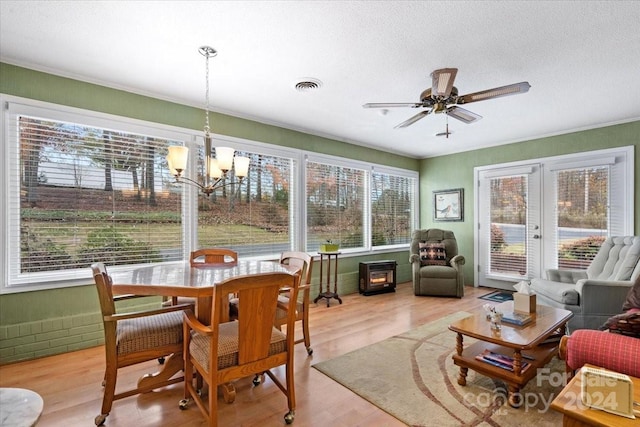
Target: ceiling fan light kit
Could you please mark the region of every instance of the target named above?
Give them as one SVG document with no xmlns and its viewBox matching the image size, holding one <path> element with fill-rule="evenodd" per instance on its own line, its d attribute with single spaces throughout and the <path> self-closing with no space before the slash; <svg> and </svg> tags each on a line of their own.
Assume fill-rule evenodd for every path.
<svg viewBox="0 0 640 427">
<path fill-rule="evenodd" d="M 431 73 L 432 87 L 423 91 L 420 96 L 420 102 L 390 103 L 367 103 L 362 106 L 366 108 L 381 108 L 385 109 L 397 107 L 426 108 L 426 110 L 422 111 L 405 121 L 395 126 L 394 128 L 404 128 L 409 126 L 432 113 L 443 113 L 467 124 L 480 120 L 482 116 L 457 106 L 464 104 L 529 92 L 530 85 L 527 81 L 459 96 L 457 87 L 453 86 L 457 72 L 457 68 L 446 68 L 436 70 Z"/>
</svg>

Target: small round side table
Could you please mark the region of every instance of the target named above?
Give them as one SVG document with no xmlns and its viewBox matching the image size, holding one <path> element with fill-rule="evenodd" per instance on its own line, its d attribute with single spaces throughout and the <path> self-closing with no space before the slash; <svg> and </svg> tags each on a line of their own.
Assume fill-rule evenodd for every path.
<svg viewBox="0 0 640 427">
<path fill-rule="evenodd" d="M 35 426 L 43 410 L 44 403 L 42 397 L 34 391 L 20 388 L 0 388 L 0 426 L 5 427 L 30 427 Z"/>
</svg>

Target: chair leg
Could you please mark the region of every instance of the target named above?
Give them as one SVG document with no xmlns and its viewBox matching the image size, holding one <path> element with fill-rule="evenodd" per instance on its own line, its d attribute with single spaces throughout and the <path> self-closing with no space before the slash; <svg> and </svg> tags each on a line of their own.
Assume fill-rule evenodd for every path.
<svg viewBox="0 0 640 427">
<path fill-rule="evenodd" d="M 289 411 L 284 417 L 286 424 L 290 424 L 294 422 L 296 403 L 295 392 L 294 379 L 293 358 L 293 354 L 289 354 L 289 359 L 286 365 L 286 392 L 288 404 Z"/>
<path fill-rule="evenodd" d="M 114 398 L 115 393 L 115 389 L 117 377 L 117 368 L 115 365 L 111 366 L 108 365 L 106 369 L 105 374 L 103 396 L 103 400 L 102 405 L 101 414 L 95 418 L 95 422 L 96 426 L 103 425 L 105 421 L 111 410 Z"/>
<path fill-rule="evenodd" d="M 310 345 L 310 337 L 308 321 L 308 311 L 305 311 L 303 315 L 302 323 L 304 342 L 308 355 L 312 355 L 313 351 L 313 350 Z"/>
<path fill-rule="evenodd" d="M 224 402 L 230 404 L 234 402 L 236 397 L 236 391 L 234 385 L 230 383 L 223 383 L 225 384 L 221 384 L 221 386 L 223 393 Z M 215 391 L 215 387 L 212 393 L 211 389 L 209 392 L 210 395 L 213 394 L 216 395 Z"/>
</svg>

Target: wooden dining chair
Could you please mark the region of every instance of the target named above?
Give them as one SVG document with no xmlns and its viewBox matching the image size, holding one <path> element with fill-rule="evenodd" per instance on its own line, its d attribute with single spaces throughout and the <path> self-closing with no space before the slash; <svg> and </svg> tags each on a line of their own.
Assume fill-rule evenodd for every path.
<svg viewBox="0 0 640 427">
<path fill-rule="evenodd" d="M 238 253 L 233 250 L 225 248 L 203 248 L 196 250 L 190 252 L 190 263 L 191 267 L 205 267 L 208 265 L 233 264 L 238 262 Z M 163 302 L 164 306 L 182 304 L 195 304 L 195 299 L 186 297 L 175 297 L 168 299 Z M 234 310 L 236 307 L 230 307 L 230 310 Z"/>
<path fill-rule="evenodd" d="M 265 372 L 287 397 L 288 411 L 285 415 L 285 423 L 293 423 L 295 407 L 295 397 L 293 357 L 294 339 L 293 328 L 295 321 L 295 314 L 292 310 L 288 314 L 286 334 L 274 327 L 273 322 L 276 313 L 279 293 L 281 288 L 287 287 L 292 289 L 292 299 L 297 297 L 296 276 L 288 273 L 263 273 L 232 278 L 217 284 L 213 290 L 212 325 L 208 326 L 201 323 L 190 310 L 184 312 L 184 326 L 185 394 L 179 405 L 181 409 L 186 409 L 190 401 L 194 401 L 206 419 L 209 426 L 217 426 L 218 385 L 224 386 L 234 380 L 254 374 Z M 224 321 L 216 314 L 227 309 L 230 294 L 237 294 L 240 300 L 238 320 L 233 321 Z M 269 370 L 285 364 L 286 386 Z M 194 373 L 206 382 L 209 389 L 207 398 L 202 397 Z"/>
<path fill-rule="evenodd" d="M 238 253 L 233 250 L 225 248 L 203 248 L 191 252 L 190 257 L 190 262 L 191 266 L 194 266 L 210 264 L 217 264 L 234 263 L 238 261 Z"/>
<path fill-rule="evenodd" d="M 304 342 L 308 355 L 313 353 L 310 342 L 309 323 L 310 286 L 311 282 L 313 262 L 313 257 L 305 252 L 289 251 L 282 253 L 280 257 L 280 263 L 298 268 L 300 277 L 300 284 L 298 290 L 298 299 L 291 299 L 290 290 L 283 290 L 279 296 L 278 309 L 276 316 L 275 325 L 279 329 L 286 324 L 287 318 L 287 311 L 293 309 L 296 317 L 296 321 L 302 321 L 302 327 L 303 337 L 295 341 L 296 344 Z"/>
<path fill-rule="evenodd" d="M 106 365 L 103 383 L 104 387 L 101 413 L 94 419 L 97 426 L 104 423 L 111 410 L 113 401 L 164 386 L 182 381 L 183 378 L 167 378 L 154 383 L 153 386 L 138 383 L 137 388 L 115 393 L 118 369 L 128 366 L 173 355 L 171 363 L 182 363 L 183 321 L 182 310 L 187 309 L 193 310 L 193 305 L 179 305 L 152 310 L 133 312 L 120 314 L 116 313 L 116 302 L 125 299 L 138 298 L 133 295 L 113 297 L 111 279 L 103 263 L 96 263 L 91 266 L 98 295 L 102 314 L 105 338 L 105 353 Z"/>
</svg>

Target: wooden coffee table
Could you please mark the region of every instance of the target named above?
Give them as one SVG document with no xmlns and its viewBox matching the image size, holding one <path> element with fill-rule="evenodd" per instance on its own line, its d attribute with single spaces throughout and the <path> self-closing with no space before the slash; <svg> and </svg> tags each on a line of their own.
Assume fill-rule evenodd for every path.
<svg viewBox="0 0 640 427">
<path fill-rule="evenodd" d="M 542 344 L 548 337 L 556 333 L 566 333 L 566 324 L 573 314 L 567 310 L 538 305 L 532 322 L 522 326 L 511 325 L 503 322 L 500 331 L 493 331 L 483 309 L 479 310 L 469 317 L 456 321 L 449 325 L 449 329 L 457 333 L 456 344 L 456 353 L 453 357 L 454 362 L 460 369 L 458 384 L 465 386 L 468 368 L 489 377 L 503 380 L 508 386 L 508 402 L 513 407 L 519 407 L 522 403 L 519 390 L 537 375 L 537 369 L 546 365 L 557 354 L 559 342 Z M 485 350 L 513 357 L 513 370 L 504 369 L 475 358 Z M 513 310 L 513 300 L 495 306 L 500 312 L 508 312 Z M 464 336 L 475 338 L 477 342 L 465 348 L 463 341 Z M 523 370 L 521 365 L 526 361 L 529 365 Z"/>
</svg>

